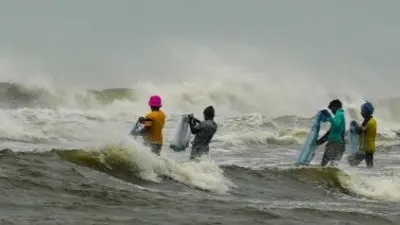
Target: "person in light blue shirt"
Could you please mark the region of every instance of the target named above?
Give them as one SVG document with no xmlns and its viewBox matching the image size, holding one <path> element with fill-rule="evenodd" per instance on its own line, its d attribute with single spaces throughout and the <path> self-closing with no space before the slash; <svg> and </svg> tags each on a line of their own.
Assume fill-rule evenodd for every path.
<svg viewBox="0 0 400 225">
<path fill-rule="evenodd" d="M 326 166 L 330 162 L 332 166 L 333 166 L 340 161 L 342 157 L 345 150 L 344 134 L 345 132 L 345 124 L 346 122 L 344 112 L 342 108 L 342 103 L 339 99 L 335 99 L 329 103 L 328 108 L 333 112 L 333 118 L 327 110 L 323 110 L 322 113 L 329 118 L 328 120 L 331 126 L 327 133 L 317 140 L 317 145 L 321 145 L 326 142 L 327 142 L 321 163 L 321 166 Z"/>
</svg>

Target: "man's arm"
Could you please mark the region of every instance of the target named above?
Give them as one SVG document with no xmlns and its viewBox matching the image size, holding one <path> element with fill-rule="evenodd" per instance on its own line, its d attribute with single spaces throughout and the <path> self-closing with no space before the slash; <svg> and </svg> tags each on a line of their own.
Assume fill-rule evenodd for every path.
<svg viewBox="0 0 400 225">
<path fill-rule="evenodd" d="M 193 118 L 189 123 L 191 131 L 192 134 L 196 134 L 202 129 L 201 122 L 201 121 L 195 118 Z"/>
<path fill-rule="evenodd" d="M 359 135 L 363 133 L 364 132 L 364 128 L 361 126 L 356 123 L 358 122 L 352 121 L 351 125 L 354 127 L 355 132 Z"/>
<path fill-rule="evenodd" d="M 326 142 L 328 137 L 331 130 L 331 127 L 321 138 L 317 140 L 317 145 L 321 145 Z"/>
<path fill-rule="evenodd" d="M 336 126 L 340 124 L 342 120 L 342 118 L 338 116 L 333 115 L 335 116 L 331 117 L 328 117 L 328 122 L 332 123 L 331 124 L 331 126 Z"/>
<path fill-rule="evenodd" d="M 144 118 L 140 118 L 139 122 L 144 125 L 144 129 L 142 130 L 141 130 L 140 134 L 143 135 L 148 132 L 148 131 L 151 127 L 153 125 L 152 122 L 153 124 L 153 119 L 149 118 L 150 117 L 146 117 Z"/>
</svg>

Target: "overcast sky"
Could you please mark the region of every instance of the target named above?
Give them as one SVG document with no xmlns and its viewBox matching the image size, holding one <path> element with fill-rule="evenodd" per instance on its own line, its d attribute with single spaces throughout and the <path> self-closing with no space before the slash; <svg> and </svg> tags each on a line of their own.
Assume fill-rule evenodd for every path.
<svg viewBox="0 0 400 225">
<path fill-rule="evenodd" d="M 349 84 L 362 86 L 362 91 L 383 95 L 396 95 L 400 77 L 400 16 L 398 12 L 400 1 L 390 0 L 339 0 L 335 1 L 307 0 L 196 0 L 145 0 L 141 1 L 129 0 L 63 0 L 54 1 L 30 0 L 5 0 L 0 2 L 0 78 L 6 79 L 29 76 L 39 73 L 45 74 L 59 84 L 89 86 L 98 88 L 127 86 L 137 81 L 151 80 L 155 82 L 176 80 L 199 75 L 195 73 L 190 74 L 190 59 L 203 57 L 209 59 L 214 56 L 226 64 L 239 65 L 263 76 L 307 76 L 324 82 L 328 85 Z"/>
</svg>

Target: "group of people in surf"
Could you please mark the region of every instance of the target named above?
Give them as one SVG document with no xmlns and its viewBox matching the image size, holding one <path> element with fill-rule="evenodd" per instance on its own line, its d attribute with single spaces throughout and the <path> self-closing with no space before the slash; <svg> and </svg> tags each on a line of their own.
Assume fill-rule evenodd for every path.
<svg viewBox="0 0 400 225">
<path fill-rule="evenodd" d="M 318 146 L 326 143 L 325 149 L 320 166 L 325 166 L 329 163 L 333 164 L 340 161 L 345 150 L 345 133 L 346 121 L 342 103 L 338 98 L 329 103 L 328 108 L 332 114 L 326 109 L 321 111 L 328 120 L 331 125 L 329 130 L 320 138 L 316 141 Z M 377 123 L 373 115 L 374 111 L 374 107 L 369 101 L 361 105 L 361 114 L 364 119 L 360 126 L 357 122 L 352 121 L 352 125 L 357 133 L 360 137 L 360 150 L 350 157 L 348 161 L 353 166 L 358 166 L 364 159 L 368 167 L 373 167 L 373 158 L 375 151 L 375 142 L 377 131 Z M 146 145 L 150 147 L 153 153 L 160 155 L 163 144 L 163 131 L 166 115 L 161 109 L 162 105 L 162 99 L 159 95 L 154 95 L 149 98 L 148 104 L 151 110 L 145 117 L 141 117 L 138 122 L 145 126 L 140 135 L 143 136 Z M 217 130 L 218 126 L 214 120 L 215 112 L 214 108 L 210 105 L 203 110 L 204 122 L 190 115 L 188 122 L 190 126 L 191 133 L 195 135 L 192 145 L 190 157 L 191 160 L 209 153 L 209 144 Z"/>
<path fill-rule="evenodd" d="M 166 118 L 165 114 L 161 109 L 162 105 L 162 101 L 161 97 L 157 95 L 154 95 L 149 98 L 148 104 L 151 110 L 145 117 L 140 117 L 138 122 L 144 125 L 144 129 L 139 134 L 143 136 L 145 145 L 149 146 L 154 154 L 160 155 L 161 150 L 163 145 L 163 130 Z M 200 121 L 191 114 L 188 115 L 189 117 L 188 121 L 190 128 L 191 133 L 195 135 L 194 139 L 192 143 L 192 147 L 190 157 L 191 160 L 200 157 L 205 154 L 208 154 L 209 150 L 209 144 L 211 140 L 216 132 L 218 127 L 214 120 L 215 112 L 214 107 L 210 105 L 204 109 L 203 113 L 204 117 L 204 121 Z"/>
<path fill-rule="evenodd" d="M 317 140 L 317 145 L 323 145 L 326 141 L 325 150 L 321 162 L 321 166 L 325 166 L 330 162 L 331 165 L 338 163 L 341 159 L 345 150 L 345 133 L 346 121 L 342 103 L 338 98 L 329 103 L 328 108 L 333 114 L 333 116 L 331 116 L 327 109 L 320 111 L 328 120 L 331 125 L 327 133 Z M 351 166 L 358 166 L 364 159 L 368 168 L 373 167 L 373 159 L 376 147 L 375 143 L 377 132 L 377 120 L 373 117 L 374 107 L 371 102 L 366 102 L 361 105 L 361 115 L 363 118 L 361 125 L 354 121 L 351 122 L 351 126 L 360 138 L 359 143 L 360 143 L 358 151 L 348 157 L 348 161 Z"/>
</svg>

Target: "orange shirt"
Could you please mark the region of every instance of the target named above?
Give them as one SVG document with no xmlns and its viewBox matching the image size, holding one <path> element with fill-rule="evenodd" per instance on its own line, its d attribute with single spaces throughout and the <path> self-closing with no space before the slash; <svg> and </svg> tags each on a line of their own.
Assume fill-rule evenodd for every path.
<svg viewBox="0 0 400 225">
<path fill-rule="evenodd" d="M 145 119 L 149 119 L 152 121 L 145 121 L 144 124 L 146 128 L 148 131 L 145 137 L 145 140 L 151 143 L 158 144 L 163 144 L 163 135 L 162 131 L 164 126 L 166 117 L 163 111 L 159 110 L 160 111 L 153 111 L 147 114 L 145 118 Z"/>
</svg>

